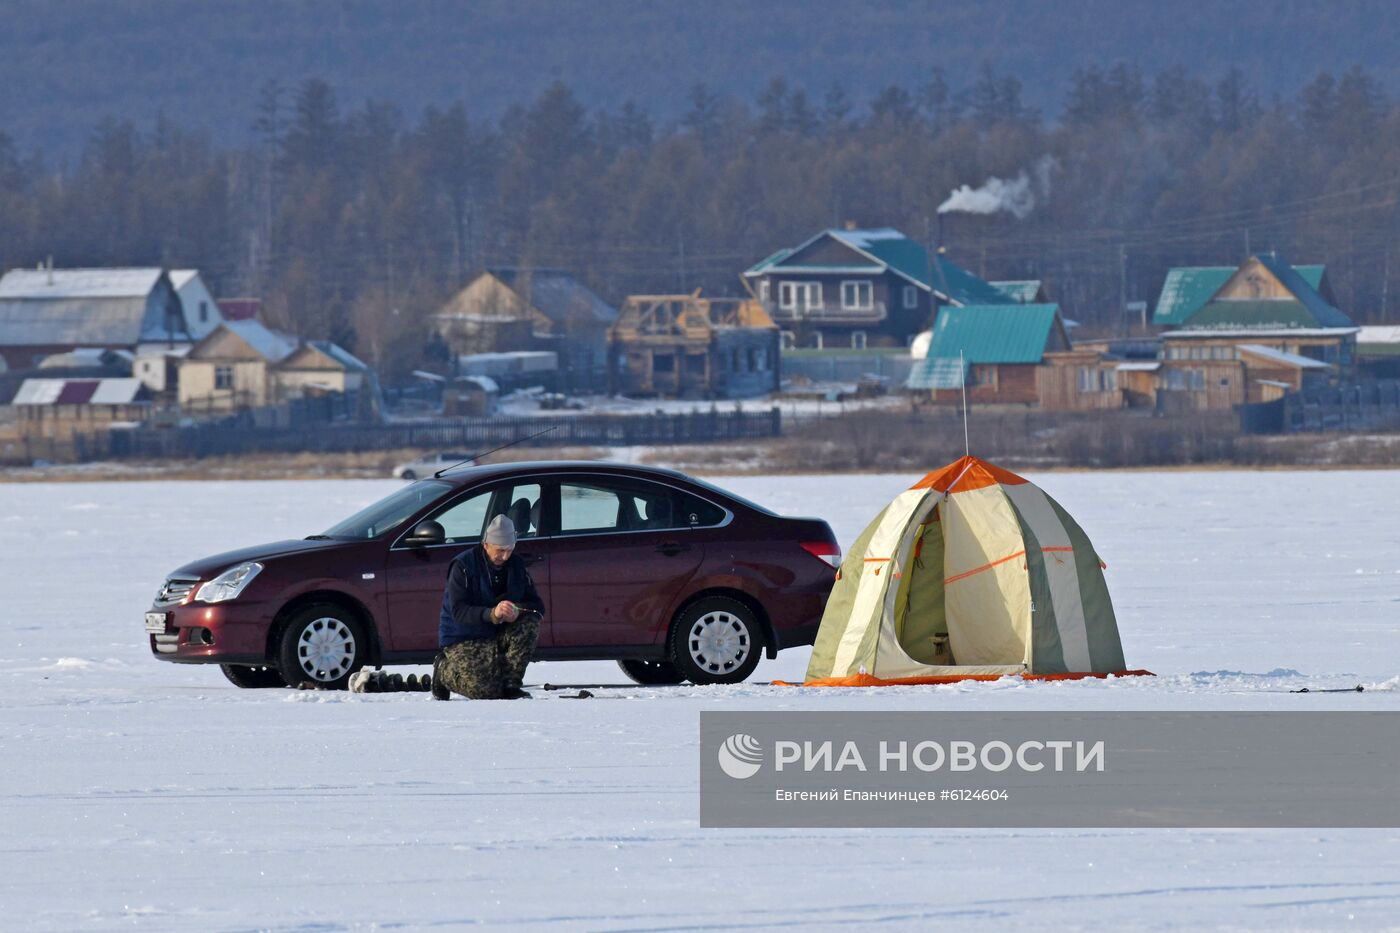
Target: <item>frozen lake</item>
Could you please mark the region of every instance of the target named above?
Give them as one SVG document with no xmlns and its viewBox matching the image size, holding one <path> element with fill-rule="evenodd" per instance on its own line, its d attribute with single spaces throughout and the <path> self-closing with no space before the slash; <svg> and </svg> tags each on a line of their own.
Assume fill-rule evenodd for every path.
<svg viewBox="0 0 1400 933">
<path fill-rule="evenodd" d="M 783 653 L 742 686 L 617 692 L 592 702 L 430 703 L 425 696 L 235 690 L 215 668 L 163 665 L 150 658 L 140 620 L 163 576 L 186 560 L 238 546 L 315 533 L 395 487 L 394 481 L 17 484 L 0 486 L 0 626 L 7 646 L 0 663 L 0 927 L 33 930 L 327 930 L 491 924 L 621 930 L 761 928 L 786 925 L 902 929 L 941 921 L 988 928 L 1018 924 L 1134 927 L 1373 928 L 1394 923 L 1400 895 L 1400 831 L 977 830 L 887 831 L 700 830 L 695 753 L 700 709 L 1207 709 L 1400 709 L 1400 527 L 1390 513 L 1400 499 L 1400 472 L 1062 473 L 1031 477 L 1078 518 L 1106 562 L 1128 664 L 1160 675 L 1112 682 L 979 684 L 866 691 L 769 688 L 762 681 L 803 676 L 806 650 Z M 780 512 L 826 517 L 847 546 L 881 506 L 917 476 L 739 477 L 719 483 Z M 610 662 L 534 665 L 527 681 L 618 681 Z M 1365 694 L 1296 695 L 1289 689 L 1360 685 Z"/>
</svg>

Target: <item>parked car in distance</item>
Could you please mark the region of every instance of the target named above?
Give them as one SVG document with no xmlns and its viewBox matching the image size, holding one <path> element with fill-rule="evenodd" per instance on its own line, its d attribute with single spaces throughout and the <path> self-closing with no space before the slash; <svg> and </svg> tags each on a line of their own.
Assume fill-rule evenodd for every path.
<svg viewBox="0 0 1400 933">
<path fill-rule="evenodd" d="M 842 555 L 831 528 L 821 519 L 783 517 L 710 484 L 673 470 L 587 461 L 510 463 L 464 468 L 409 484 L 318 535 L 225 553 L 186 564 L 167 577 L 145 619 L 154 657 L 171 662 L 220 664 L 231 682 L 243 687 L 311 684 L 339 688 L 361 665 L 428 664 L 436 653 L 439 611 L 449 563 L 454 555 L 478 544 L 488 522 L 499 514 L 511 517 L 520 536 L 517 547 L 546 603 L 535 659 L 613 659 L 638 683 L 734 683 L 748 678 L 762 655 L 812 643 Z"/>
<path fill-rule="evenodd" d="M 396 465 L 390 473 L 396 478 L 407 480 L 415 480 L 431 476 L 440 471 L 457 466 L 471 466 L 475 464 L 471 454 L 463 452 L 444 452 L 423 456 L 417 459 Z"/>
</svg>

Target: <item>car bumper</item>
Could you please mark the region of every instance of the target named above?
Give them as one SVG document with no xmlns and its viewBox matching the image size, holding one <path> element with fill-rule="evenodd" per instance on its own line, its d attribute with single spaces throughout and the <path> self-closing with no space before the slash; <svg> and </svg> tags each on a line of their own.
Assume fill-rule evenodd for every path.
<svg viewBox="0 0 1400 933">
<path fill-rule="evenodd" d="M 150 613 L 165 613 L 166 619 L 163 631 L 147 631 L 150 649 L 157 659 L 177 663 L 233 663 L 264 664 L 267 659 L 267 637 L 271 620 L 266 608 L 255 604 L 242 604 L 231 602 L 213 605 L 197 604 L 169 607 L 152 606 Z"/>
</svg>

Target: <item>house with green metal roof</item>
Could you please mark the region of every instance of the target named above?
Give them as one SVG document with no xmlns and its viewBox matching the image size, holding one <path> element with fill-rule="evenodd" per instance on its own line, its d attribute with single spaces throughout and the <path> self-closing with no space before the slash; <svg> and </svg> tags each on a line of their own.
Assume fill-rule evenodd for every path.
<svg viewBox="0 0 1400 933">
<path fill-rule="evenodd" d="M 1293 266 L 1274 253 L 1253 255 L 1236 268 L 1174 269 L 1168 276 L 1153 319 L 1169 327 L 1163 332 L 1158 397 L 1182 409 L 1220 408 L 1274 399 L 1284 393 L 1320 383 L 1355 378 L 1357 325 L 1336 306 L 1322 266 Z"/>
<path fill-rule="evenodd" d="M 926 356 L 916 363 L 905 385 L 911 390 L 930 392 L 935 402 L 958 402 L 965 379 L 969 401 L 1029 404 L 1038 404 L 1037 370 L 1047 363 L 1047 354 L 1070 352 L 1072 348 L 1057 304 L 1003 304 L 942 307 L 933 328 Z"/>
<path fill-rule="evenodd" d="M 1164 327 L 1182 326 L 1185 321 L 1210 302 L 1241 267 L 1212 266 L 1208 267 L 1176 267 L 1168 271 L 1153 314 L 1152 324 Z M 1326 281 L 1324 265 L 1305 265 L 1292 268 L 1309 287 L 1330 301 L 1330 287 Z"/>
<path fill-rule="evenodd" d="M 939 306 L 1005 303 L 1009 297 L 939 253 L 931 257 L 922 244 L 889 227 L 826 229 L 795 247 L 779 250 L 743 272 L 743 281 L 784 333 L 787 346 L 806 348 L 905 348 L 916 334 L 927 329 Z"/>
</svg>

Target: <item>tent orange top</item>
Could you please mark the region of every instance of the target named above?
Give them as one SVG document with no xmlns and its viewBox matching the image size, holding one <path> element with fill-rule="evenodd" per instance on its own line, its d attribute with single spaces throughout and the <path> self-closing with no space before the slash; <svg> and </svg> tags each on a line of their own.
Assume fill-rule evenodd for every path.
<svg viewBox="0 0 1400 933">
<path fill-rule="evenodd" d="M 932 488 L 939 492 L 947 492 L 950 486 L 956 482 L 958 491 L 967 491 L 995 485 L 1021 485 L 1029 482 L 1016 474 L 971 456 L 965 456 L 942 469 L 928 474 L 910 489 Z"/>
</svg>

